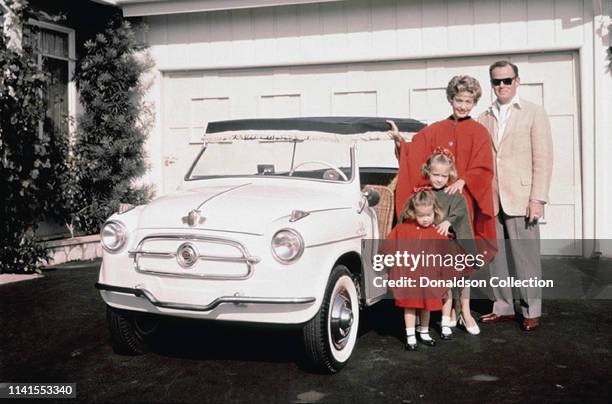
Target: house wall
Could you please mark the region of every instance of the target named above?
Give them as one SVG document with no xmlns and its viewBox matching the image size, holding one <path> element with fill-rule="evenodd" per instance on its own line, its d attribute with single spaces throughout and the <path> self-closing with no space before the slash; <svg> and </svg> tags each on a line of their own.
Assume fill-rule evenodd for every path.
<svg viewBox="0 0 612 404">
<path fill-rule="evenodd" d="M 145 17 L 150 28 L 147 37 L 157 68 L 149 96 L 156 106 L 156 126 L 147 147 L 152 168 L 147 181 L 161 186 L 163 179 L 163 155 L 164 95 L 163 78 L 177 72 L 214 71 L 288 66 L 327 65 L 370 62 L 430 60 L 495 55 L 531 55 L 573 51 L 577 53 L 576 84 L 580 135 L 578 176 L 582 179 L 582 238 L 612 238 L 612 212 L 612 193 L 605 184 L 609 184 L 612 162 L 610 158 L 612 125 L 610 115 L 612 83 L 608 50 L 610 39 L 606 29 L 609 25 L 610 1 L 540 0 L 505 1 L 497 0 L 439 0 L 425 1 L 355 0 L 341 2 L 196 13 L 180 13 Z M 436 63 L 427 66 L 429 76 L 436 76 Z M 448 72 L 440 71 L 448 81 Z M 587 247 L 585 254 L 594 248 Z"/>
</svg>

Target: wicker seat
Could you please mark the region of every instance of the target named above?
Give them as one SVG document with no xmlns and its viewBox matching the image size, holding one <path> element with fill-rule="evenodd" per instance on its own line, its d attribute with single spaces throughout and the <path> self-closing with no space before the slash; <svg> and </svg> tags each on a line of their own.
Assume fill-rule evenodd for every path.
<svg viewBox="0 0 612 404">
<path fill-rule="evenodd" d="M 377 214 L 380 238 L 383 239 L 389 234 L 392 228 L 394 212 L 394 191 L 389 186 L 377 185 L 366 185 L 363 189 L 372 189 L 379 193 L 380 197 L 379 203 L 374 208 Z"/>
</svg>

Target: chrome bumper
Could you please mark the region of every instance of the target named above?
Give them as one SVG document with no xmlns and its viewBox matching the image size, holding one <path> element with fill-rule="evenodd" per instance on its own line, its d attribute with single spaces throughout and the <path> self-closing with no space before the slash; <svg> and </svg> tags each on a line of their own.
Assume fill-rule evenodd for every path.
<svg viewBox="0 0 612 404">
<path fill-rule="evenodd" d="M 131 294 L 137 297 L 146 298 L 152 304 L 157 307 L 172 309 L 203 312 L 210 311 L 219 305 L 224 303 L 243 304 L 251 303 L 252 304 L 306 304 L 316 302 L 314 297 L 289 298 L 277 297 L 258 297 L 236 296 L 224 296 L 217 298 L 207 305 L 197 305 L 166 302 L 159 301 L 150 291 L 142 288 L 131 288 L 115 286 L 99 283 L 95 284 L 96 289 L 122 293 Z"/>
</svg>

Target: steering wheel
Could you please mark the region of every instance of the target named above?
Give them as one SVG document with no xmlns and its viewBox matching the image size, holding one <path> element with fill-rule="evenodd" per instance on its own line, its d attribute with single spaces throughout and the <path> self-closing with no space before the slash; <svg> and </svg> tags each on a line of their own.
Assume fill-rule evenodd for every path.
<svg viewBox="0 0 612 404">
<path fill-rule="evenodd" d="M 314 160 L 312 161 L 305 161 L 301 163 L 296 166 L 289 172 L 289 176 L 292 176 L 295 171 L 300 167 L 307 164 L 318 164 L 323 165 L 337 172 L 344 181 L 348 181 L 348 179 L 344 173 L 337 167 L 325 161 Z"/>
</svg>

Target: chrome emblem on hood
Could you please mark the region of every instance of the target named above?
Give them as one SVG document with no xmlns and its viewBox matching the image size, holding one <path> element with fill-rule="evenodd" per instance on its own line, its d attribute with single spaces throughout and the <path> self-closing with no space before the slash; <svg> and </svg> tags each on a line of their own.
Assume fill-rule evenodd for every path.
<svg viewBox="0 0 612 404">
<path fill-rule="evenodd" d="M 189 211 L 188 215 L 182 218 L 183 223 L 187 223 L 190 226 L 195 226 L 196 224 L 200 224 L 204 222 L 204 218 L 201 217 L 201 212 L 198 210 L 193 210 Z"/>
</svg>

